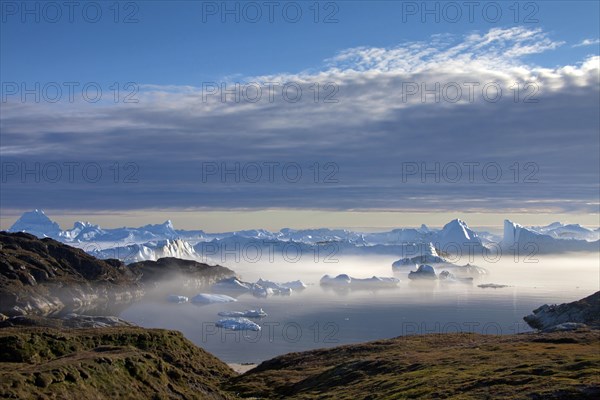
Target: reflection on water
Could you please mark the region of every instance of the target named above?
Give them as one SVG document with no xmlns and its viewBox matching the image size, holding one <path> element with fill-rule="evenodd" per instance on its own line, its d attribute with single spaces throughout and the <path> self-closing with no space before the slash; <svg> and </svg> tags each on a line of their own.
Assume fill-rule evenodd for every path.
<svg viewBox="0 0 600 400">
<path fill-rule="evenodd" d="M 167 303 L 164 298 L 147 299 L 132 305 L 121 313 L 121 317 L 142 326 L 180 330 L 192 341 L 227 362 L 257 362 L 285 353 L 411 334 L 465 331 L 492 334 L 507 334 L 531 330 L 521 319 L 543 303 L 558 303 L 574 301 L 599 290 L 599 266 L 598 254 L 585 256 L 538 257 L 538 262 L 527 263 L 503 259 L 494 264 L 483 260 L 469 260 L 490 270 L 489 276 L 475 280 L 473 284 L 408 281 L 407 273 L 393 274 L 391 267 L 394 257 L 366 257 L 340 258 L 338 263 L 288 263 L 281 261 L 272 263 L 226 264 L 249 282 L 261 278 L 276 281 L 287 281 L 300 279 L 310 285 L 306 290 L 282 297 L 256 298 L 249 294 L 239 295 L 236 303 L 203 305 Z M 345 273 L 358 278 L 374 276 L 396 276 L 401 280 L 398 288 L 373 290 L 334 290 L 318 286 L 319 279 L 325 274 L 334 275 Z M 269 316 L 257 321 L 262 327 L 262 332 L 232 332 L 215 327 L 219 311 L 240 311 L 262 307 Z M 511 285 L 500 289 L 481 289 L 477 284 L 490 282 Z"/>
</svg>

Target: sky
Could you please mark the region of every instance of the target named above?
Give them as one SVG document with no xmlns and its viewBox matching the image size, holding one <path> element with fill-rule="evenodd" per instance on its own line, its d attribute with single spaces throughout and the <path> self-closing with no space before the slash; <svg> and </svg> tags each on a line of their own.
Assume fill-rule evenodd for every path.
<svg viewBox="0 0 600 400">
<path fill-rule="evenodd" d="M 170 214 L 178 227 L 213 231 L 255 227 L 383 227 L 427 224 L 440 226 L 456 215 L 479 226 L 500 226 L 505 216 L 513 215 L 522 223 L 540 224 L 559 220 L 599 226 L 600 175 L 599 2 L 425 2 L 396 1 L 248 2 L 174 1 L 18 2 L 1 0 L 0 51 L 0 227 L 5 230 L 21 212 L 39 207 L 66 225 L 83 218 L 111 226 L 162 222 Z"/>
</svg>

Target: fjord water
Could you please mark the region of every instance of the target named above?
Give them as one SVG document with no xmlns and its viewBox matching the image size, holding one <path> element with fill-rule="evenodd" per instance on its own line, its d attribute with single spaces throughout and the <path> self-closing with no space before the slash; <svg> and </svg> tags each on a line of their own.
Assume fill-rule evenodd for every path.
<svg viewBox="0 0 600 400">
<path fill-rule="evenodd" d="M 324 260 L 303 259 L 298 262 L 280 259 L 257 262 L 220 262 L 236 271 L 245 281 L 255 281 L 261 278 L 279 282 L 301 279 L 310 286 L 303 291 L 294 291 L 291 296 L 273 296 L 261 299 L 248 294 L 237 295 L 237 302 L 205 305 L 167 303 L 165 298 L 150 296 L 141 302 L 133 304 L 120 314 L 122 318 L 145 327 L 181 330 L 187 338 L 228 363 L 255 363 L 286 353 L 413 334 L 440 333 L 463 331 L 490 334 L 508 334 L 531 331 L 521 318 L 542 304 L 569 302 L 583 298 L 599 290 L 600 274 L 599 253 L 589 254 L 565 254 L 557 256 L 539 256 L 516 260 L 511 256 L 506 256 L 495 262 L 479 259 L 467 261 L 487 268 L 490 274 L 469 284 L 447 283 L 440 281 L 415 282 L 406 278 L 410 268 L 400 273 L 392 273 L 391 263 L 397 259 L 392 256 L 346 257 Z M 378 276 L 395 276 L 401 280 L 397 288 L 366 290 L 336 290 L 319 286 L 319 280 L 324 274 L 335 275 L 343 273 L 359 278 Z M 234 332 L 215 327 L 219 311 L 239 311 L 262 308 L 268 313 L 268 317 L 256 321 L 263 327 L 261 332 Z M 510 286 L 496 289 L 476 287 L 483 283 L 496 283 Z"/>
</svg>

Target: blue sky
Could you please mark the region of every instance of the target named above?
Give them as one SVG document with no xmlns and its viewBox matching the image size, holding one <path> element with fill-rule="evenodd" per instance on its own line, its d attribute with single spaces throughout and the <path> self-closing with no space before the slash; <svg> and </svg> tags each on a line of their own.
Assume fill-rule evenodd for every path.
<svg viewBox="0 0 600 400">
<path fill-rule="evenodd" d="M 258 1 L 263 16 L 255 23 L 249 22 L 251 9 L 243 10 L 244 2 L 229 2 L 226 7 L 232 9 L 239 7 L 239 23 L 235 23 L 234 15 L 226 15 L 226 24 L 221 21 L 221 2 L 181 1 L 136 1 L 136 9 L 123 1 L 117 18 L 121 21 L 131 15 L 131 23 L 114 23 L 115 9 L 111 2 L 101 2 L 102 18 L 96 23 L 87 23 L 83 16 L 83 5 L 75 9 L 73 23 L 69 22 L 67 8 L 61 6 L 62 16 L 57 23 L 51 23 L 53 10 L 39 11 L 40 23 L 33 23 L 35 15 L 24 15 L 20 3 L 15 14 L 6 9 L 2 26 L 2 79 L 23 81 L 54 80 L 131 81 L 164 85 L 193 85 L 199 82 L 237 75 L 248 76 L 300 71 L 319 67 L 323 61 L 341 50 L 360 46 L 377 47 L 393 47 L 407 41 L 427 40 L 433 34 L 465 34 L 472 31 L 485 31 L 495 27 L 525 26 L 531 28 L 541 28 L 554 39 L 567 42 L 558 50 L 529 57 L 532 62 L 550 67 L 576 61 L 591 53 L 597 55 L 597 46 L 571 47 L 586 39 L 597 39 L 599 32 L 598 19 L 600 3 L 596 1 L 554 1 L 520 2 L 517 8 L 512 2 L 479 2 L 479 6 L 473 8 L 473 19 L 469 19 L 469 9 L 465 2 L 450 2 L 460 6 L 461 17 L 454 23 L 456 8 L 446 8 L 444 2 L 430 2 L 428 7 L 440 9 L 437 13 L 427 15 L 420 2 L 371 1 L 367 3 L 356 1 L 320 2 L 318 23 L 314 23 L 315 12 L 313 2 L 297 2 L 303 14 L 297 23 L 291 23 L 294 8 L 288 8 L 290 16 L 287 21 L 283 13 L 283 2 L 274 10 L 274 23 L 268 23 L 268 6 Z M 488 4 L 498 4 L 501 15 L 495 23 L 495 7 Z M 208 4 L 215 4 L 219 10 L 213 15 Z"/>
<path fill-rule="evenodd" d="M 329 210 L 351 214 L 353 210 L 454 214 L 472 213 L 586 216 L 586 222 L 597 226 L 599 186 L 599 2 L 479 2 L 470 18 L 466 2 L 427 2 L 435 14 L 425 13 L 420 2 L 277 2 L 271 24 L 265 2 L 228 2 L 226 8 L 239 10 L 239 23 L 230 14 L 222 22 L 223 2 L 119 2 L 82 2 L 74 11 L 72 23 L 62 2 L 60 19 L 46 2 L 26 2 L 32 13 L 23 15 L 23 2 L 2 1 L 0 72 L 1 76 L 0 155 L 2 159 L 2 218 L 8 220 L 29 207 L 80 214 L 167 210 Z M 231 89 L 237 84 L 293 83 L 304 95 L 297 103 L 278 95 L 270 102 L 263 95 L 258 102 L 220 97 L 219 84 Z M 66 81 L 78 84 L 73 102 L 63 92 L 56 102 L 20 93 L 24 87 L 64 85 Z M 82 101 L 81 86 L 93 82 L 104 91 L 99 102 Z M 255 17 L 249 4 L 258 5 L 263 13 L 256 24 L 247 20 Z M 503 95 L 493 100 L 481 88 L 501 89 Z M 426 91 L 438 86 L 445 88 L 440 101 Z M 119 86 L 118 103 L 113 102 L 114 82 Z M 289 174 L 299 169 L 303 176 L 295 182 Z M 267 164 L 272 166 L 277 177 L 269 181 Z M 237 175 L 226 174 L 226 168 L 238 168 Z M 102 175 L 97 180 L 90 178 L 98 168 Z M 129 92 L 136 103 L 122 101 Z M 258 165 L 261 179 L 251 178 Z M 303 14 L 292 24 L 297 8 Z M 103 14 L 92 24 L 97 9 Z M 453 97 L 457 86 L 463 95 Z M 320 97 L 314 101 L 316 83 Z"/>
</svg>

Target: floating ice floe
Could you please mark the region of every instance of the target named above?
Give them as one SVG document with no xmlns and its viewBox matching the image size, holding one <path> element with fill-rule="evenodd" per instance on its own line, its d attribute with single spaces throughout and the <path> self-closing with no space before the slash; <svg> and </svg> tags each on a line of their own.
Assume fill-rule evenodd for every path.
<svg viewBox="0 0 600 400">
<path fill-rule="evenodd" d="M 280 284 L 281 286 L 289 288 L 296 291 L 301 290 L 307 289 L 307 285 L 300 280 L 296 280 L 296 281 L 285 282 Z"/>
<path fill-rule="evenodd" d="M 212 287 L 213 290 L 229 292 L 247 292 L 259 297 L 265 297 L 273 295 L 290 295 L 293 291 L 292 287 L 297 288 L 300 290 L 306 288 L 306 285 L 300 281 L 295 281 L 284 284 L 280 284 L 272 281 L 260 279 L 255 283 L 249 282 L 245 282 L 235 277 L 219 280 Z"/>
<path fill-rule="evenodd" d="M 408 277 L 408 278 L 413 280 L 418 279 L 430 279 L 434 280 L 438 278 L 433 267 L 429 265 L 424 264 L 419 266 L 416 271 L 410 271 Z"/>
<path fill-rule="evenodd" d="M 227 318 L 219 320 L 215 326 L 230 330 L 245 330 L 260 331 L 261 327 L 254 322 L 246 318 Z"/>
<path fill-rule="evenodd" d="M 167 298 L 168 301 L 174 303 L 185 303 L 189 301 L 188 297 L 184 296 L 176 295 L 169 295 Z"/>
<path fill-rule="evenodd" d="M 233 311 L 219 312 L 218 315 L 224 317 L 241 318 L 239 317 L 250 318 L 262 318 L 267 316 L 269 314 L 265 313 L 261 307 L 260 309 L 256 310 L 247 310 L 242 312 L 238 311 Z"/>
<path fill-rule="evenodd" d="M 491 283 L 487 283 L 489 284 L 483 284 L 477 285 L 478 287 L 483 288 L 495 288 L 493 289 L 509 287 L 509 285 L 497 284 Z"/>
<path fill-rule="evenodd" d="M 472 283 L 473 279 L 472 277 L 458 277 L 448 271 L 444 270 L 439 274 L 438 278 L 442 281 L 450 283 Z"/>
<path fill-rule="evenodd" d="M 221 303 L 236 302 L 236 299 L 226 295 L 218 294 L 210 294 L 202 293 L 193 297 L 191 300 L 192 303 L 205 304 L 217 303 Z"/>
<path fill-rule="evenodd" d="M 219 281 L 212 285 L 212 289 L 215 290 L 238 291 L 243 292 L 248 291 L 252 291 L 253 287 L 253 283 L 244 282 L 235 277 L 227 278 Z"/>
<path fill-rule="evenodd" d="M 389 277 L 380 277 L 374 276 L 370 278 L 353 278 L 346 274 L 341 274 L 333 278 L 332 276 L 326 275 L 321 278 L 320 283 L 323 286 L 346 287 L 394 287 L 398 285 L 399 281 L 397 278 Z"/>
</svg>

